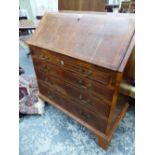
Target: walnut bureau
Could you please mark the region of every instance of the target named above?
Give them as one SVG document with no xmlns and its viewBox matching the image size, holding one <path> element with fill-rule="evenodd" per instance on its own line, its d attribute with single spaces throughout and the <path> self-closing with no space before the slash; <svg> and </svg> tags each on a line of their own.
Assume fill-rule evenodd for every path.
<svg viewBox="0 0 155 155">
<path fill-rule="evenodd" d="M 29 41 L 27 42 L 30 48 L 39 88 L 39 96 L 45 101 L 51 104 L 83 125 L 93 132 L 97 136 L 99 144 L 102 148 L 106 149 L 111 141 L 113 134 L 119 123 L 127 111 L 128 104 L 120 102 L 118 100 L 119 87 L 123 77 L 123 73 L 132 51 L 134 47 L 134 36 L 135 32 L 134 23 L 134 15 L 128 14 L 97 13 L 79 12 L 74 12 L 70 13 L 66 12 L 58 12 L 56 13 L 46 13 L 40 22 L 39 25 Z"/>
</svg>

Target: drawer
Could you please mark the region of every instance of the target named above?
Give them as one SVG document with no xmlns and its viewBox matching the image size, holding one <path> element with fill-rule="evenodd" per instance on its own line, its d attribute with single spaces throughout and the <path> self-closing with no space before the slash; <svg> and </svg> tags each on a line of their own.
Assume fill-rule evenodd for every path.
<svg viewBox="0 0 155 155">
<path fill-rule="evenodd" d="M 64 98 L 60 97 L 58 98 L 56 94 L 56 91 L 50 88 L 45 84 L 44 84 L 41 82 L 38 83 L 40 93 L 47 97 L 51 100 L 55 101 L 57 104 L 66 109 L 68 109 L 69 112 L 69 107 L 71 106 L 67 106 L 69 105 L 65 102 L 66 101 L 62 99 Z M 53 99 L 58 99 L 56 101 Z"/>
<path fill-rule="evenodd" d="M 85 90 L 86 91 L 80 91 L 82 90 L 78 89 L 71 85 L 64 82 L 64 81 L 57 78 L 51 77 L 47 77 L 48 80 L 46 81 L 40 78 L 37 79 L 39 79 L 39 83 L 43 83 L 48 85 L 48 87 L 60 93 L 69 98 L 71 98 L 75 100 L 80 104 L 86 108 L 90 109 L 90 110 L 95 112 L 96 114 L 102 116 L 100 117 L 107 118 L 109 116 L 110 110 L 110 105 L 95 97 L 90 94 Z"/>
<path fill-rule="evenodd" d="M 113 100 L 112 99 L 114 93 L 114 89 L 108 87 L 100 83 L 82 76 L 79 75 L 73 72 L 71 72 L 67 70 L 62 69 L 62 68 L 57 66 L 57 65 L 50 64 L 47 62 L 41 62 L 35 59 L 34 61 L 36 68 L 36 73 L 38 72 L 40 72 L 40 74 L 38 73 L 38 76 L 42 76 L 42 78 L 47 78 L 45 77 L 52 76 L 61 78 L 65 81 L 72 84 L 77 87 L 83 89 L 84 91 L 86 90 L 91 93 L 98 97 L 99 98 L 104 100 L 104 102 L 109 103 Z M 48 75 L 49 74 L 51 75 Z"/>
<path fill-rule="evenodd" d="M 116 75 L 116 73 L 110 70 L 102 68 L 103 67 L 96 66 L 83 61 L 79 60 L 63 55 L 43 49 L 36 47 L 31 47 L 32 52 L 32 56 L 34 59 L 38 59 L 40 61 L 51 63 L 59 66 L 60 67 L 76 73 L 84 77 L 86 77 L 93 80 L 97 81 L 106 85 L 109 85 L 111 81 L 115 81 Z"/>
<path fill-rule="evenodd" d="M 69 98 L 64 97 L 62 94 L 57 92 L 53 90 L 48 88 L 49 87 L 43 84 L 39 83 L 39 88 L 41 93 L 60 106 L 70 112 L 74 115 L 76 116 L 88 124 L 99 130 L 103 132 L 105 132 L 105 129 L 107 124 L 107 120 L 103 119 L 102 118 L 97 116 L 96 114 L 92 112 L 87 109 L 84 108 L 78 104 L 77 103 L 76 101 L 72 100 Z"/>
</svg>

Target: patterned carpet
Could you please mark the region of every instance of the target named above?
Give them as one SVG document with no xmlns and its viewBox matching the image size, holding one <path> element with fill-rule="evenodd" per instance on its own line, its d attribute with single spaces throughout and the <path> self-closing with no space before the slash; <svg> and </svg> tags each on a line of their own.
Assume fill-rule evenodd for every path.
<svg viewBox="0 0 155 155">
<path fill-rule="evenodd" d="M 135 147 L 135 110 L 134 106 L 130 106 L 128 111 L 125 117 L 117 129 L 114 135 L 110 145 L 107 151 L 100 148 L 97 143 L 97 140 L 93 134 L 88 130 L 84 127 L 72 119 L 67 116 L 63 113 L 52 106 L 47 104 L 45 107 L 45 114 L 41 116 L 27 116 L 23 117 L 20 121 L 19 127 L 20 135 L 20 155 L 134 155 Z M 31 57 L 28 58 L 26 54 L 28 53 L 28 49 L 21 41 L 19 49 L 20 60 L 19 60 L 21 67 L 23 67 L 26 75 L 31 76 L 35 76 L 32 62 Z"/>
</svg>

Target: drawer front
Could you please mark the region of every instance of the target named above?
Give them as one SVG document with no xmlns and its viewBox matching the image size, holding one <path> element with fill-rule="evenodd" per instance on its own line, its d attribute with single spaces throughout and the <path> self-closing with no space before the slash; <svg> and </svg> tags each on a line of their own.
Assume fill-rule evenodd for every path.
<svg viewBox="0 0 155 155">
<path fill-rule="evenodd" d="M 39 75 L 38 79 L 40 82 L 41 83 L 45 83 L 52 89 L 60 93 L 69 98 L 73 98 L 75 100 L 80 104 L 86 108 L 87 108 L 95 112 L 97 114 L 95 115 L 100 115 L 101 117 L 108 118 L 110 110 L 110 105 L 105 103 L 97 98 L 88 93 L 87 90 L 82 91 L 67 83 L 62 80 L 58 79 L 59 78 L 50 77 L 46 78 L 46 80 L 40 77 Z"/>
<path fill-rule="evenodd" d="M 105 132 L 106 124 L 107 126 L 107 121 L 99 117 L 98 117 L 92 112 L 78 105 L 75 101 L 65 97 L 61 94 L 55 91 L 56 90 L 49 89 L 46 85 L 39 83 L 39 88 L 40 92 L 51 100 L 73 114 L 88 124 L 99 130 L 103 132 Z"/>
<path fill-rule="evenodd" d="M 80 75 L 87 78 L 92 79 L 106 85 L 109 85 L 111 81 L 115 81 L 115 72 L 99 67 L 93 65 L 86 62 L 84 62 L 80 60 L 75 59 L 67 56 L 61 55 L 61 54 L 49 51 L 36 47 L 31 47 L 32 53 L 33 58 L 36 58 L 42 61 L 47 62 L 54 64 L 55 64 L 61 67 L 79 74 Z"/>
<path fill-rule="evenodd" d="M 34 59 L 35 69 L 36 67 L 36 72 L 38 72 L 43 73 L 38 75 L 39 76 L 44 76 L 41 78 L 46 78 L 51 75 L 52 76 L 61 78 L 65 81 L 72 84 L 77 87 L 80 88 L 85 91 L 85 90 L 93 94 L 97 97 L 101 99 L 105 102 L 110 104 L 111 103 L 114 92 L 114 89 L 106 87 L 106 86 L 100 83 L 95 81 L 81 76 L 73 72 L 67 71 L 69 70 L 64 70 L 63 68 L 56 66 L 58 65 L 49 64 L 48 62 L 44 62 L 37 60 L 39 59 Z M 47 73 L 51 74 L 45 76 L 46 72 Z"/>
</svg>

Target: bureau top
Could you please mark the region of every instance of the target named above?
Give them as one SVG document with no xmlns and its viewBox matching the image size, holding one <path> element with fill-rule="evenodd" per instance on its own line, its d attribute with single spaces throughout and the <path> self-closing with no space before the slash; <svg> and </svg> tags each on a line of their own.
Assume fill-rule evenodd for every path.
<svg viewBox="0 0 155 155">
<path fill-rule="evenodd" d="M 48 50 L 66 55 L 75 58 L 103 67 L 116 71 L 122 72 L 126 64 L 129 57 L 134 46 L 134 15 L 128 14 L 101 13 L 74 13 L 61 12 L 57 13 L 46 13 L 40 22 L 38 27 L 28 42 L 29 45 L 40 47 Z"/>
</svg>

